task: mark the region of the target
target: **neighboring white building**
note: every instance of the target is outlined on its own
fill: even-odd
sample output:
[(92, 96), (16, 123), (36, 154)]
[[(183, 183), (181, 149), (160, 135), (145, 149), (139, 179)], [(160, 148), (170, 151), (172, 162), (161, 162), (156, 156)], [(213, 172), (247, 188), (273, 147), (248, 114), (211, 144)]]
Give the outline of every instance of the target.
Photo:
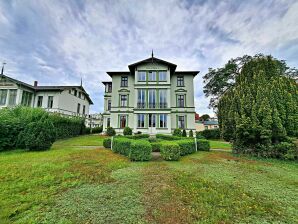
[(195, 117), (194, 90), (193, 79), (200, 71), (176, 71), (176, 65), (166, 61), (157, 58), (151, 57), (128, 66), (129, 71), (106, 72), (112, 78), (112, 82), (102, 82), (105, 86), (103, 122), (103, 127), (105, 131), (108, 126), (114, 127), (117, 133), (122, 133), (124, 128), (128, 126), (132, 128), (134, 133), (140, 132), (152, 134), (161, 133), (170, 134), (176, 128), (184, 129), (188, 131), (191, 130), (195, 131)]
[(96, 114), (91, 114), (87, 117), (86, 118), (85, 123), (86, 127), (93, 128), (99, 127), (103, 125), (103, 115), (100, 113)]
[(12, 107), (17, 105), (21, 105), (31, 107), (37, 107), (44, 108), (46, 111), (71, 116), (87, 116), (89, 113), (89, 108), (91, 104), (93, 104), (92, 100), (82, 86), (39, 86), (36, 80), (33, 86), (2, 74), (0, 74), (0, 109), (6, 107)]

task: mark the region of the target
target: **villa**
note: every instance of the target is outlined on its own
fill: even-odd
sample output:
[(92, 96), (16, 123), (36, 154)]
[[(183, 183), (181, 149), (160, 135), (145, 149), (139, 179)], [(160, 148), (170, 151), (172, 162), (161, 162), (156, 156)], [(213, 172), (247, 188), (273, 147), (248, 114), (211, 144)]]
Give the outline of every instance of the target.
[(112, 81), (102, 82), (105, 86), (103, 122), (103, 129), (106, 130), (109, 126), (114, 128), (118, 134), (122, 133), (124, 128), (128, 126), (133, 129), (133, 133), (139, 133), (158, 134), (156, 133), (170, 134), (175, 128), (185, 129), (187, 133), (191, 130), (195, 131), (195, 116), (194, 93), (194, 88), (193, 79), (200, 71), (176, 71), (177, 65), (154, 57), (153, 52), (151, 57), (141, 61), (128, 65), (128, 71), (110, 71), (106, 73), (111, 77)]

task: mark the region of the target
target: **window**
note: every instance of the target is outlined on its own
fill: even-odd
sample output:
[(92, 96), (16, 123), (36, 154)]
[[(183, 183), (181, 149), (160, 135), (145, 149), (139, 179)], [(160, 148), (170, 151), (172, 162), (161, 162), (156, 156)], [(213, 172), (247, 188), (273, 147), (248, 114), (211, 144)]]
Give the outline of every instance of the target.
[(149, 114), (149, 127), (156, 127), (156, 114)]
[(120, 128), (125, 128), (126, 126), (126, 117), (128, 116), (124, 115), (120, 115)]
[(122, 76), (121, 79), (121, 87), (127, 87), (128, 85), (128, 77), (126, 76)]
[(110, 127), (110, 118), (107, 118), (107, 127)]
[(138, 81), (146, 81), (146, 72), (144, 71), (139, 71), (138, 74)]
[(148, 99), (149, 103), (149, 108), (156, 108), (156, 91), (155, 89), (151, 89), (149, 90), (149, 94), (148, 98), (150, 99)]
[(145, 114), (139, 114), (137, 115), (138, 123), (138, 127), (141, 128), (145, 127)]
[(127, 95), (120, 95), (120, 106), (123, 107), (127, 107)]
[(162, 108), (167, 108), (167, 98), (166, 96), (167, 92), (164, 88), (163, 91), (161, 88), (159, 91), (159, 107)]
[(77, 111), (78, 115), (80, 112), (80, 105), (81, 107), (80, 103), (78, 103), (77, 107)]
[(156, 71), (150, 71), (148, 75), (148, 81), (156, 81)]
[(74, 92), (74, 96), (77, 96), (77, 90), (75, 88)]
[(0, 105), (5, 105), (6, 103), (7, 94), (7, 90), (2, 90), (4, 89), (0, 90)]
[(184, 86), (184, 77), (182, 76), (178, 76), (177, 79), (177, 86)]
[(107, 93), (111, 93), (112, 91), (112, 83), (108, 83), (106, 84), (105, 85), (105, 92)]
[(178, 128), (183, 129), (185, 128), (185, 116), (178, 116)]
[(107, 109), (109, 112), (111, 109), (111, 100), (108, 100)]
[(9, 105), (12, 106), (16, 105), (16, 102), (17, 90), (9, 90)]
[(184, 105), (185, 102), (184, 101), (184, 95), (177, 95), (177, 107), (184, 107), (185, 103)]
[(43, 96), (38, 96), (37, 107), (42, 107)]
[(32, 97), (32, 93), (25, 91), (23, 91), (21, 104), (24, 106), (30, 106), (31, 104)]
[(137, 104), (137, 108), (145, 108), (145, 89), (138, 89), (138, 97)]
[(160, 117), (159, 121), (160, 125), (160, 128), (166, 128), (167, 126), (167, 114), (160, 114), (159, 119)]
[(69, 89), (69, 94), (71, 94), (71, 89)]
[(166, 76), (167, 72), (165, 71), (160, 71), (159, 74), (159, 81), (166, 81)]
[(48, 108), (53, 108), (53, 96), (48, 96)]
[(81, 98), (82, 93), (80, 91), (79, 94), (79, 98)]
[(85, 115), (85, 105), (83, 105), (83, 115)]

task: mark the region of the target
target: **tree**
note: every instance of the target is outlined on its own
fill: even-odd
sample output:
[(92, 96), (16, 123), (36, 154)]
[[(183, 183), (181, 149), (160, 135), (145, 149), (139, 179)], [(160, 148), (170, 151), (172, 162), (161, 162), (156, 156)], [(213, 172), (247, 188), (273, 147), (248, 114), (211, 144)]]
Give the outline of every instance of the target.
[(211, 117), (207, 114), (203, 114), (200, 118), (201, 121), (208, 121), (210, 118)]

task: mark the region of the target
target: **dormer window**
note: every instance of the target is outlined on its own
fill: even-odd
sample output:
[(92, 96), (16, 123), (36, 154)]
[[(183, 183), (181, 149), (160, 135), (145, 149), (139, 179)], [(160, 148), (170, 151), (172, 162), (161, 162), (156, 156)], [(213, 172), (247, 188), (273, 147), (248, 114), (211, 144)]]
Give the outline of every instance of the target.
[(144, 71), (139, 71), (138, 74), (138, 81), (146, 81), (146, 72)]
[(159, 81), (166, 81), (167, 77), (166, 79), (166, 73), (167, 75), (166, 71), (160, 71), (159, 74)]
[(148, 75), (148, 81), (156, 81), (156, 71), (150, 71)]

